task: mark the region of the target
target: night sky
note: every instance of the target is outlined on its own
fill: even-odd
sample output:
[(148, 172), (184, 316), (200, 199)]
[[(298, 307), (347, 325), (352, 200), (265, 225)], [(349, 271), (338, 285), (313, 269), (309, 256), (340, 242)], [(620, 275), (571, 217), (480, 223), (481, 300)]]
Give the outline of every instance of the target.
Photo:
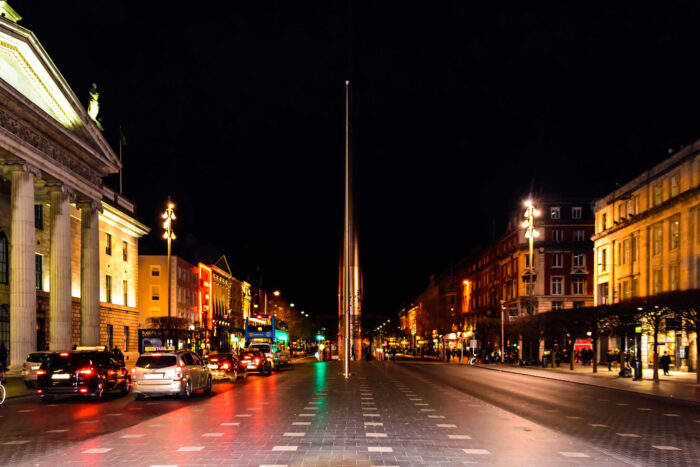
[[(508, 213), (521, 202), (532, 182), (535, 192), (601, 197), (700, 136), (700, 82), (696, 68), (700, 39), (700, 8), (691, 2), (645, 8), (638, 4), (572, 5), (470, 5), (477, 2), (354, 2), (258, 2), (149, 2), (16, 0), (9, 3), (24, 17), (20, 24), (33, 30), (85, 106), (91, 82), (98, 83), (104, 135), (117, 151), (120, 124), (129, 144), (124, 149), (124, 194), (138, 204), (138, 218), (155, 230), (140, 242), (141, 254), (165, 254), (158, 217), (169, 194), (177, 205), (175, 253), (193, 262), (226, 255), (236, 277), (256, 279), (256, 267), (262, 267), (264, 288), (282, 290), (286, 297), (328, 326), (337, 312), (338, 263), (342, 239), (344, 156), (344, 80), (352, 81), (352, 121), (360, 243), (364, 280), (366, 328), (393, 316), (426, 285), (429, 277), (502, 232)], [(107, 182), (117, 188), (116, 176)]]

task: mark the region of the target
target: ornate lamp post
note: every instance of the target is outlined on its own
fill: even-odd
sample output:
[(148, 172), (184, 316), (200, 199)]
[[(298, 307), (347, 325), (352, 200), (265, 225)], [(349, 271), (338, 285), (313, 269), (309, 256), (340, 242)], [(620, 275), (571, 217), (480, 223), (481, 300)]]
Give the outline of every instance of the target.
[(526, 209), (524, 214), (525, 220), (522, 224), (522, 227), (526, 229), (525, 236), (529, 241), (529, 276), (528, 280), (529, 288), (529, 295), (528, 314), (533, 314), (533, 298), (534, 256), (534, 240), (539, 234), (534, 225), (535, 217), (539, 216), (539, 211), (534, 206), (531, 200), (526, 200), (525, 205)]
[(163, 238), (167, 240), (167, 258), (168, 280), (168, 318), (171, 318), (171, 242), (176, 238), (172, 228), (172, 223), (176, 218), (174, 210), (174, 205), (171, 201), (169, 196), (166, 211), (161, 215), (164, 220), (163, 226), (164, 230)]

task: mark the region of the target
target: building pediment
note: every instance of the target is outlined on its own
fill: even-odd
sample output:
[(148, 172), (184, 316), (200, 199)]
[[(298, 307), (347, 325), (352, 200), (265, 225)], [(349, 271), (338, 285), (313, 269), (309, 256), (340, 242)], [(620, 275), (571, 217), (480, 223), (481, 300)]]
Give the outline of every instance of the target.
[(35, 128), (44, 134), (53, 133), (70, 152), (81, 158), (103, 176), (118, 171), (120, 164), (118, 158), (56, 67), (36, 37), (32, 32), (5, 18), (0, 17), (0, 85), (7, 92), (14, 95), (27, 115), (25, 120), (32, 123)]

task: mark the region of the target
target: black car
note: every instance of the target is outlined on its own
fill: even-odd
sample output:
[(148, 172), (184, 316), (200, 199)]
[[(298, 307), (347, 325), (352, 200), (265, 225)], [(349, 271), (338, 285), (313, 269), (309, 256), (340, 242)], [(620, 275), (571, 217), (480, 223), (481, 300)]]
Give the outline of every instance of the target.
[(256, 371), (264, 375), (270, 375), (272, 372), (272, 362), (258, 349), (249, 348), (240, 350), (240, 359), (243, 364), (245, 364), (248, 372)]
[(79, 395), (91, 397), (95, 400), (101, 400), (105, 392), (118, 391), (127, 395), (131, 386), (131, 380), (126, 368), (119, 364), (111, 353), (103, 351), (73, 351), (69, 352), (54, 353), (47, 355), (39, 370), (37, 370), (37, 392), (44, 402), (51, 401), (56, 395)]
[(217, 353), (219, 352), (210, 354), (206, 357), (205, 362), (209, 368), (212, 375), (213, 379), (227, 379), (234, 382), (238, 377), (245, 379), (247, 376), (247, 367), (235, 353)]

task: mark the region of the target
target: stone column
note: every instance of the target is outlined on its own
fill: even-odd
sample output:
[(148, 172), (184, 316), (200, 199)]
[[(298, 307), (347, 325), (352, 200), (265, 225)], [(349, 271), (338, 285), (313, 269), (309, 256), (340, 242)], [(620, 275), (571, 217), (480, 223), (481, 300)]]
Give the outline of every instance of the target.
[(26, 166), (13, 168), (11, 175), (11, 208), (10, 271), (10, 363), (12, 370), (17, 370), (21, 367), (29, 353), (36, 350), (36, 284), (35, 261), (34, 190), (34, 177), (32, 171)]
[(81, 344), (88, 346), (100, 345), (100, 294), (99, 247), (98, 213), (100, 208), (99, 202), (89, 201), (78, 204), (81, 211)]
[(72, 325), (71, 257), (70, 212), (70, 203), (69, 196), (64, 187), (54, 187), (50, 193), (51, 210), (50, 215), (50, 329), (50, 350), (56, 351), (71, 349)]

